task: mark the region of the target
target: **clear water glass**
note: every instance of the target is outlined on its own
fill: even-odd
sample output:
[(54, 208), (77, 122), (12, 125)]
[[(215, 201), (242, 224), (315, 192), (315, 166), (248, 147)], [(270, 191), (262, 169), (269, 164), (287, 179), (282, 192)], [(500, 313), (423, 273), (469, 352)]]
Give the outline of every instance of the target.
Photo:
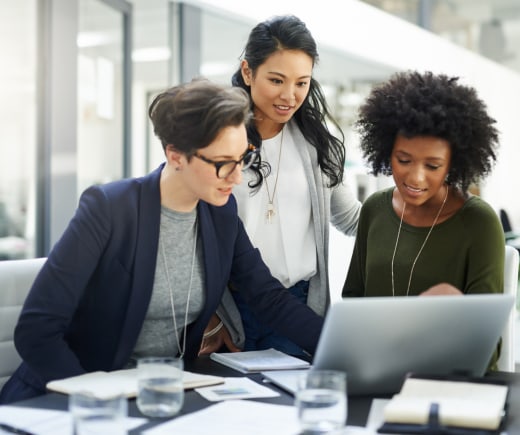
[(97, 397), (88, 392), (72, 393), (69, 397), (69, 410), (72, 415), (73, 427), (73, 431), (74, 435), (92, 435), (97, 434), (126, 435), (125, 419), (127, 415), (128, 404), (127, 399), (124, 395), (120, 395), (108, 397)]
[(297, 408), (300, 425), (303, 434), (318, 434), (333, 433), (339, 431), (346, 426), (347, 416), (347, 390), (346, 375), (344, 372), (331, 370), (320, 370), (310, 369), (308, 372), (302, 375), (296, 397), (295, 403)]
[(141, 413), (150, 417), (170, 417), (177, 414), (182, 408), (184, 401), (183, 374), (183, 360), (178, 358), (160, 357), (151, 357), (138, 359), (138, 385), (137, 406)]

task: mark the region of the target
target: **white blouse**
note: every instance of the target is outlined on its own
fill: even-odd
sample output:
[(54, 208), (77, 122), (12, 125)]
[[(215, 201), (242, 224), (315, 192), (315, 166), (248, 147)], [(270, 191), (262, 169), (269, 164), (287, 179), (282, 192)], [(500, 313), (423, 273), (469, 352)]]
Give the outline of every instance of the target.
[[(316, 244), (312, 222), (312, 213), (310, 193), (300, 154), (289, 129), (285, 128), (273, 138), (262, 141), (262, 158), (271, 165), (271, 174), (265, 179), (261, 189), (253, 196), (247, 182), (254, 177), (246, 170), (241, 184), (235, 187), (233, 192), (238, 202), (238, 213), (252, 242), (260, 251), (263, 259), (275, 277), (286, 287), (290, 287), (301, 280), (307, 280), (317, 273)], [(267, 217), (269, 197), (273, 200), (274, 213), (270, 222)], [(278, 174), (278, 182), (274, 183)]]

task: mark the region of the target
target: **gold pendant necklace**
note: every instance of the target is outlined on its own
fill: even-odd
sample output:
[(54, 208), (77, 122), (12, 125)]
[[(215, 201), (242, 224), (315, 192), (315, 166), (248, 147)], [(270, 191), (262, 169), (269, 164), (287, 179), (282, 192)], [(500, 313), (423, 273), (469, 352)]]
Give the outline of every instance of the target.
[[(438, 212), (417, 255), (413, 261), (408, 281), (406, 295), (408, 297), (413, 273), (417, 261), (433, 229), (436, 224), (439, 217), (444, 207), (448, 197), (449, 188), (446, 184), (446, 193), (444, 199)], [(393, 253), (391, 264), (392, 290), (393, 297), (395, 297), (394, 274), (394, 261), (399, 239), (405, 210), (406, 206), (406, 202), (403, 201), (403, 207), (401, 215), (399, 227)]]
[(270, 192), (267, 177), (265, 182), (268, 198), (266, 217), (268, 223), (272, 223), (272, 219), (275, 214), (274, 201), (277, 187), (280, 168), (281, 156), (282, 151), (283, 141), (284, 128), (282, 126), (281, 135), (277, 167), (275, 180), (272, 195), (272, 197)]

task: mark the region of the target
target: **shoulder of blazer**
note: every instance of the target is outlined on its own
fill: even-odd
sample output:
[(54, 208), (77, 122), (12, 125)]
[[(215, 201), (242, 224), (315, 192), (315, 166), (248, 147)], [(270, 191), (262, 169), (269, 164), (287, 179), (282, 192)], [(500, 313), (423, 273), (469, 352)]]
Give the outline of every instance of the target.
[(141, 177), (123, 179), (110, 182), (99, 186), (103, 190), (108, 194), (115, 195), (125, 193), (129, 193), (133, 191), (138, 192), (142, 190), (144, 193), (149, 194), (153, 193), (158, 194), (160, 193), (160, 176), (164, 163), (156, 169), (148, 174)]
[[(122, 179), (104, 184), (91, 186), (83, 192), (88, 195), (89, 192), (100, 200), (99, 195), (100, 193), (110, 205), (112, 203), (112, 211), (116, 213), (128, 213), (128, 207), (134, 210), (138, 210), (138, 214), (148, 214), (153, 210), (160, 213), (160, 207), (154, 207), (154, 205), (160, 204), (160, 179), (161, 167), (143, 177)], [(93, 192), (100, 192), (97, 194)]]
[(80, 214), (93, 212), (109, 220), (112, 230), (121, 233), (129, 233), (136, 230), (138, 226), (146, 230), (148, 234), (156, 228), (158, 232), (160, 217), (160, 170), (156, 170), (144, 177), (123, 179), (100, 185), (92, 186), (85, 190), (80, 200), (79, 209)]

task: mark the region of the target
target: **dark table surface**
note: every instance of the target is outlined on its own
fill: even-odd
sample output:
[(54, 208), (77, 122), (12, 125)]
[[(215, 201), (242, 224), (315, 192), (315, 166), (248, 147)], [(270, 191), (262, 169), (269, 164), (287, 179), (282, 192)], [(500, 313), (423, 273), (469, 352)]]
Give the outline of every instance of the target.
[[(511, 373), (499, 372), (486, 376), (488, 378), (507, 383), (510, 387), (509, 396), (509, 413), (506, 424), (507, 434), (520, 434), (520, 373)], [(348, 425), (365, 426), (373, 397), (365, 396), (348, 396)], [(202, 357), (192, 362), (186, 362), (185, 369), (192, 372), (209, 374), (226, 377), (243, 376), (243, 374), (215, 362), (206, 357)], [(68, 405), (68, 396), (56, 393), (51, 393), (46, 395), (16, 403), (17, 406), (23, 406), (50, 409), (66, 410)], [(213, 402), (208, 401), (194, 391), (186, 391), (184, 405), (180, 413), (175, 417), (188, 414), (195, 411), (203, 409), (213, 404)], [(260, 399), (253, 399), (257, 401), (285, 405), (293, 405), (295, 399), (283, 390), (271, 384), (264, 384), (279, 392), (280, 396), (272, 398)], [(129, 432), (131, 434), (138, 434), (143, 430), (165, 422), (169, 419), (158, 419), (151, 419), (147, 424)], [(136, 417), (144, 417), (137, 408), (135, 399), (131, 399), (128, 404), (129, 416)], [(262, 383), (264, 378), (259, 374), (246, 375), (256, 381)]]

